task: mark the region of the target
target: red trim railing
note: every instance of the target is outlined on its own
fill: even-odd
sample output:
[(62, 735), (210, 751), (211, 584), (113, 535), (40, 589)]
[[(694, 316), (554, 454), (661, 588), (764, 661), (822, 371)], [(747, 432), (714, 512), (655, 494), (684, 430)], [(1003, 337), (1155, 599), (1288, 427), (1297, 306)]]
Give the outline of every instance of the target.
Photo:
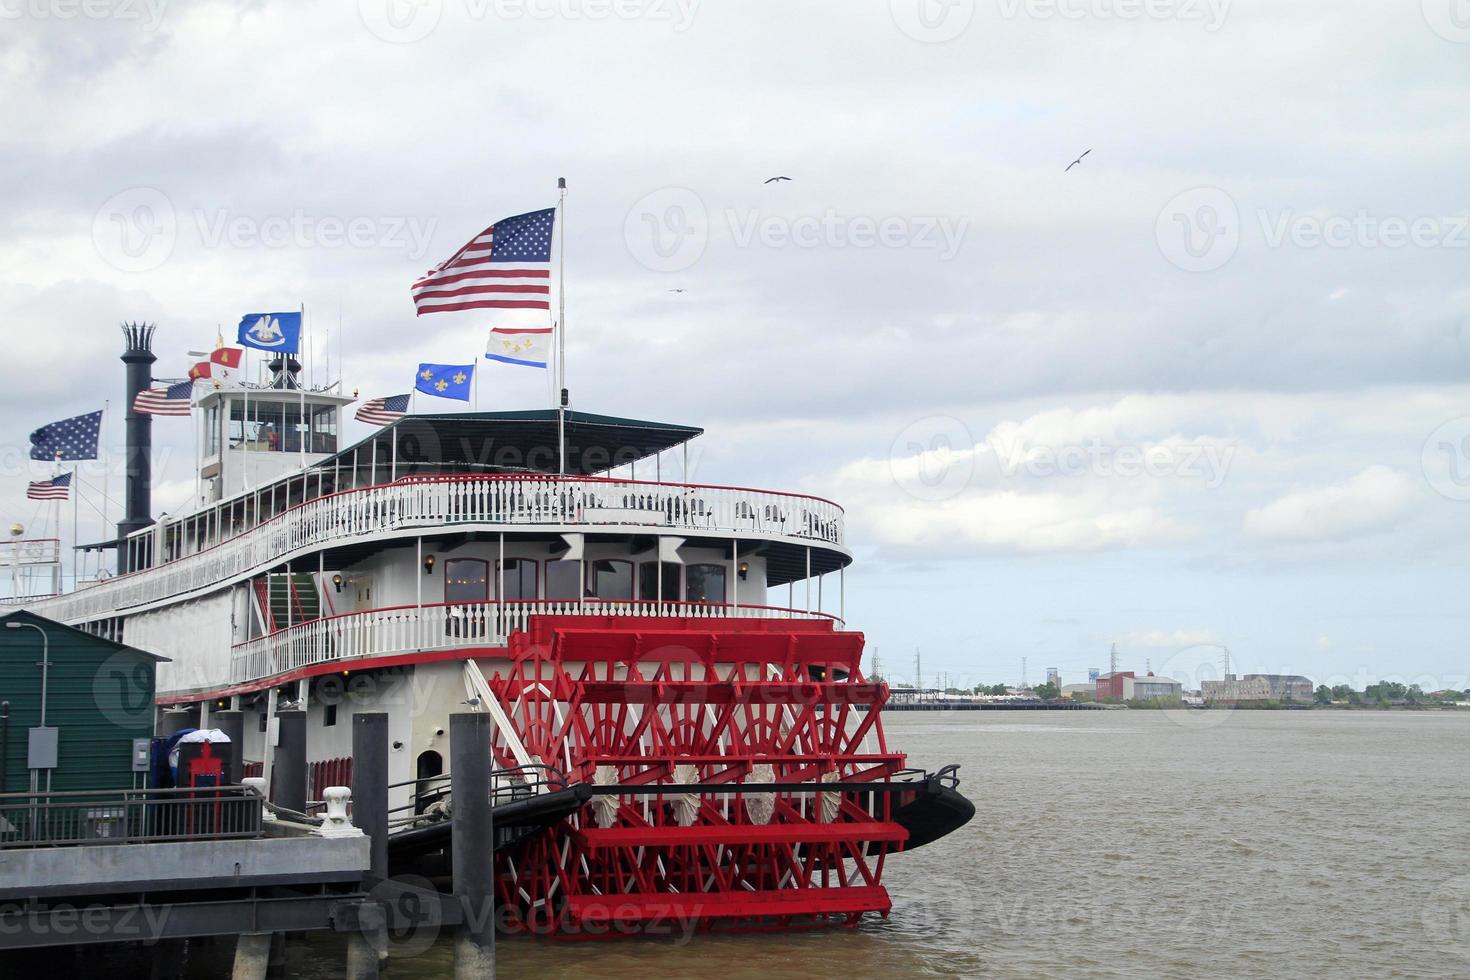
[(789, 618), (829, 620), (840, 624), (838, 617), (823, 612), (759, 605), (740, 605), (675, 601), (622, 601), (583, 599), (401, 605), (338, 614), (285, 628), (233, 646), (231, 684), (241, 684), (299, 670), (318, 663), (357, 660), (412, 652), (505, 646), (511, 633), (526, 628), (532, 615), (675, 617), (693, 619), (736, 618)]

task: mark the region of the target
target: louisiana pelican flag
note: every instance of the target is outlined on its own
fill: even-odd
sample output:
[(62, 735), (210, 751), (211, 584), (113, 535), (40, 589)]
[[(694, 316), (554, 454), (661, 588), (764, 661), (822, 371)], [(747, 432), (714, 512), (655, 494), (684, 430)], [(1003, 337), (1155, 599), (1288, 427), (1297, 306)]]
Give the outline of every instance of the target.
[(293, 353), (299, 352), (302, 323), (302, 313), (297, 312), (254, 313), (246, 314), (240, 321), (237, 338), (238, 343), (255, 349)]
[(542, 368), (546, 368), (549, 360), (549, 352), (553, 332), (551, 328), (524, 329), (496, 327), (490, 330), (485, 358), (512, 364)]

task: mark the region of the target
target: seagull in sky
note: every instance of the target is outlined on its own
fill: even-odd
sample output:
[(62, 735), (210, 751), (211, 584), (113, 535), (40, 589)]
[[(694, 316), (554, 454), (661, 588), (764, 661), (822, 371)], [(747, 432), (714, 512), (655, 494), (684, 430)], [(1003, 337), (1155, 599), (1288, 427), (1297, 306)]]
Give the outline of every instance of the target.
[(672, 288), (667, 291), (674, 293), (682, 293), (686, 292), (686, 288)]
[(1069, 172), (1074, 167), (1080, 164), (1085, 157), (1093, 151), (1090, 148), (1082, 154), (1068, 166), (1064, 172)]
[(765, 180), (763, 183), (768, 184), (775, 182), (786, 181), (790, 181), (793, 179), (788, 176), (774, 176)]

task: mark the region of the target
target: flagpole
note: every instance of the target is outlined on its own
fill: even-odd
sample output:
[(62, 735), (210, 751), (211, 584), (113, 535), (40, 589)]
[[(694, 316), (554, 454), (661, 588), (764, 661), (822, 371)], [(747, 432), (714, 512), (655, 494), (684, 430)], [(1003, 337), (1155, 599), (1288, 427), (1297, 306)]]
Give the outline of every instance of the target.
[(567, 187), (565, 178), (561, 176), (558, 180), (559, 197), (557, 213), (557, 223), (560, 227), (558, 234), (558, 320), (556, 333), (558, 342), (557, 363), (558, 390), (557, 399), (559, 458), (559, 475), (566, 476), (565, 413), (568, 399), (566, 386), (565, 365), (565, 309), (564, 264), (566, 230), (564, 213)]
[(242, 345), (242, 363), (244, 368), (242, 380), (243, 403), (242, 436), (240, 451), (241, 485), (242, 494), (248, 490), (248, 469), (249, 449), (247, 437), (250, 433), (249, 402), (248, 394), (249, 388), (249, 345)]
[[(108, 515), (109, 489), (109, 468), (107, 454), (107, 422), (110, 416), (110, 400), (105, 400), (102, 418), (99, 428), (99, 453), (103, 466), (102, 530), (100, 541), (107, 541), (109, 532)], [(122, 546), (120, 535), (115, 547), (115, 567), (120, 566), (120, 558)]]
[[(305, 466), (305, 446), (308, 433), (308, 427), (304, 394), (304, 388), (301, 375), (305, 370), (304, 362), (298, 372), (297, 379), (300, 417), (300, 431), (298, 436), (299, 461), (303, 469)], [(301, 322), (297, 346), (298, 350), (305, 346), (302, 341), (306, 335), (306, 322), (304, 302), (300, 304), (300, 316)]]
[(73, 507), (73, 555), (72, 560), (73, 592), (78, 588), (79, 579), (77, 564), (79, 539), (78, 524), (78, 502), (80, 489), (78, 476), (74, 467), (70, 488)]

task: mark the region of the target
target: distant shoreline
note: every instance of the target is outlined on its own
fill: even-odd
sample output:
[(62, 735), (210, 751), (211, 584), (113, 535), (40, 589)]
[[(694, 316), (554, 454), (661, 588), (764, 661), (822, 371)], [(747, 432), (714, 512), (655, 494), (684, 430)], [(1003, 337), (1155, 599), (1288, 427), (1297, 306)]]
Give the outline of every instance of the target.
[(1196, 705), (1174, 704), (1115, 704), (1092, 702), (1037, 702), (953, 702), (889, 703), (883, 706), (884, 711), (1032, 711), (1166, 710), (1215, 711), (1239, 710), (1246, 711), (1346, 711), (1351, 712), (1374, 711), (1404, 711), (1423, 712), (1427, 711), (1470, 712), (1470, 704), (1338, 704), (1276, 703), (1265, 704), (1251, 703)]

